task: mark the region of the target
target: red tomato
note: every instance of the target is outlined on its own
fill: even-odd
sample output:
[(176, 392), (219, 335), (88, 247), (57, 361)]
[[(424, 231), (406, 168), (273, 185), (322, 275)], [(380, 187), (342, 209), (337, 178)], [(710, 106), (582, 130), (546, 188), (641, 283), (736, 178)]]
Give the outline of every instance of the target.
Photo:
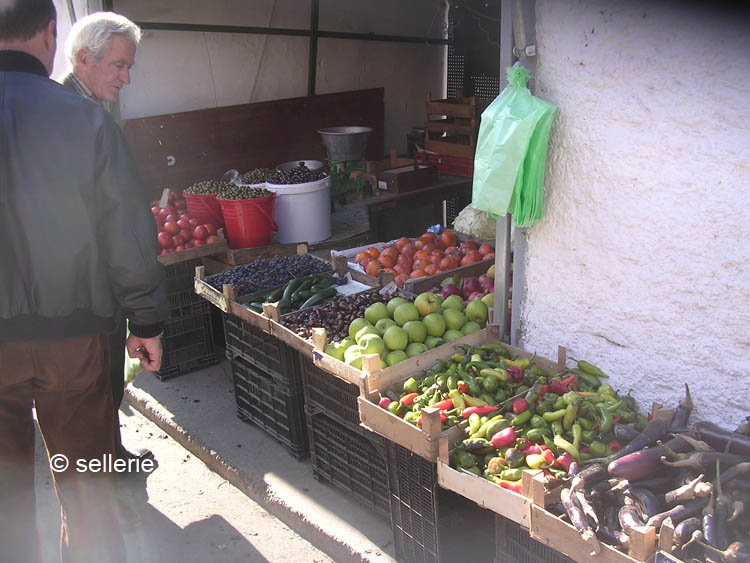
[(218, 236), (214, 235), (210, 235), (205, 239), (206, 244), (210, 244), (218, 242)]
[(170, 235), (175, 235), (180, 232), (180, 228), (175, 221), (165, 221), (163, 227), (163, 231)]
[(179, 229), (183, 229), (187, 230), (192, 228), (189, 221), (189, 217), (182, 216), (177, 222), (177, 225), (181, 228)]
[(180, 229), (179, 234), (185, 241), (189, 241), (193, 239), (191, 232), (189, 229)]
[(172, 238), (168, 233), (161, 231), (163, 232), (159, 232), (157, 237), (159, 246), (163, 249), (167, 249), (171, 247), (173, 243)]
[(164, 248), (160, 250), (159, 255), (164, 255), (169, 253), (169, 249)]
[(195, 239), (205, 241), (208, 235), (208, 233), (206, 229), (203, 225), (199, 225), (194, 228), (193, 232), (193, 236)]
[(165, 217), (171, 214), (167, 208), (159, 208), (159, 212), (158, 213), (161, 217)]
[(175, 247), (175, 251), (181, 251), (186, 249), (186, 246), (184, 245), (178, 245)]
[(179, 220), (179, 216), (176, 214), (168, 214), (168, 215), (164, 217), (165, 222), (175, 222), (175, 223)]
[(193, 241), (193, 246), (196, 247), (202, 246), (206, 244), (204, 240), (198, 239), (197, 239)]
[(152, 206), (151, 209), (153, 215), (156, 216), (160, 215), (160, 212), (161, 208), (157, 205)]
[(176, 235), (172, 237), (174, 247), (181, 245), (184, 245), (185, 241), (180, 235)]
[(199, 224), (198, 220), (192, 217), (190, 217), (189, 220), (190, 225), (193, 227), (197, 226)]
[(217, 229), (212, 223), (208, 223), (203, 225), (206, 229), (208, 233), (208, 235), (217, 235)]
[(176, 200), (175, 204), (175, 208), (178, 210), (183, 210), (187, 209), (187, 206), (185, 200)]

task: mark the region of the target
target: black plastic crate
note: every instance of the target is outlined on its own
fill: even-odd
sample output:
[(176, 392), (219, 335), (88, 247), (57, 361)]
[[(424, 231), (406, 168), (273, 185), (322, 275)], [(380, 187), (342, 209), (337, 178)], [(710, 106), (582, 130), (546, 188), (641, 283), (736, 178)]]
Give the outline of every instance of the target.
[(330, 416), (330, 412), (312, 408), (307, 403), (305, 407), (313, 474), (318, 480), (330, 482), (363, 504), (386, 518), (390, 518), (390, 510), (388, 476), (385, 453), (385, 439), (361, 427), (353, 429), (348, 425), (343, 425)]
[(166, 288), (168, 294), (194, 288), (195, 267), (203, 265), (202, 258), (195, 258), (172, 264), (165, 267), (166, 273)]
[(311, 357), (300, 354), (300, 363), (306, 403), (308, 409), (314, 408), (324, 412), (330, 417), (356, 433), (361, 430), (357, 397), (361, 394), (358, 386), (340, 379), (322, 370), (314, 365)]
[(193, 315), (174, 317), (165, 322), (162, 340), (163, 353), (161, 369), (154, 374), (160, 379), (164, 380), (191, 372), (217, 363), (214, 344), (210, 313), (210, 304), (204, 300), (204, 304), (196, 304)]
[[(236, 355), (231, 362), (238, 417), (244, 421), (252, 422), (287, 447), (293, 456), (298, 459), (306, 457), (309, 453), (309, 448), (304, 415), (304, 396), (301, 390), (292, 393), (288, 384), (288, 374), (269, 372), (252, 363), (242, 355)], [(298, 367), (296, 377), (299, 378)]]
[(172, 307), (170, 317), (173, 319), (195, 315), (203, 312), (204, 308), (203, 304), (208, 302), (195, 293), (192, 287), (191, 288), (173, 292), (168, 294), (168, 298)]
[(515, 522), (496, 514), (495, 523), (496, 556), (495, 563), (574, 563), (574, 561), (561, 553), (531, 538), (528, 531)]
[(285, 394), (290, 395), (303, 395), (303, 386), (300, 365), (300, 357), (297, 351), (273, 336), (233, 315), (224, 314), (224, 328), (226, 348), (229, 359), (239, 356), (274, 378)]
[(495, 548), (494, 513), (479, 506), (459, 495), (441, 488), (437, 484), (437, 466), (393, 442), (386, 440), (386, 444), (391, 510), (391, 522), (397, 559), (402, 562), (419, 563), (473, 560), (480, 561), (493, 561)]

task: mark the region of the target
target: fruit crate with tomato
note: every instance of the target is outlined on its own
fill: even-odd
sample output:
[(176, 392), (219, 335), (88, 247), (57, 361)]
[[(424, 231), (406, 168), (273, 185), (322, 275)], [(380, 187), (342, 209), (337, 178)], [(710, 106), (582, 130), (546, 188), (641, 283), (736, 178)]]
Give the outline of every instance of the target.
[(438, 235), (429, 231), (414, 239), (403, 237), (393, 241), (336, 252), (332, 252), (332, 256), (345, 256), (351, 270), (361, 272), (376, 279), (381, 271), (393, 274), (396, 284), (401, 287), (411, 280), (427, 278), (455, 270), (469, 274), (482, 269), (477, 263), (494, 259), (494, 249), (489, 243), (481, 243), (471, 239), (460, 241), (458, 236), (454, 231), (446, 230)]
[(436, 465), (393, 442), (387, 440), (386, 444), (391, 513), (391, 522), (397, 560), (412, 563), (462, 561), (492, 561), (495, 546), (493, 513), (454, 493), (438, 487)]

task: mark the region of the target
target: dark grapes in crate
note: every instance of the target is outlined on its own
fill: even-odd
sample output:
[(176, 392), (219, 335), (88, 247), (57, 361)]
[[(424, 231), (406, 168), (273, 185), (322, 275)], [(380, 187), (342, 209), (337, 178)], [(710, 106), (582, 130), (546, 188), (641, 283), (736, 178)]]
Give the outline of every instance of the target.
[(269, 259), (262, 257), (253, 262), (232, 268), (224, 272), (207, 277), (205, 281), (214, 288), (221, 292), (224, 284), (230, 284), (233, 288), (237, 298), (283, 284), (294, 278), (331, 271), (330, 264), (307, 254), (290, 256), (276, 257)]

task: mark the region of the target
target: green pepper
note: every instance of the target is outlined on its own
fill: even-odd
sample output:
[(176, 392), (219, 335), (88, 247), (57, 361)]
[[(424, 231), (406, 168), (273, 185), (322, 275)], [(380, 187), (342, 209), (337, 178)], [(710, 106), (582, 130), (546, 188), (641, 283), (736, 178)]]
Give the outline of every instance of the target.
[(479, 384), (475, 379), (471, 379), (467, 384), (469, 394), (473, 396), (478, 397), (482, 392)]
[(577, 416), (578, 410), (578, 401), (572, 402), (566, 407), (565, 412), (562, 423), (564, 430), (570, 430)]
[[(596, 432), (593, 430), (583, 430), (582, 433), (581, 437), (581, 441), (588, 444), (595, 440), (596, 436)], [(578, 421), (579, 422), (584, 419), (579, 418)]]
[(469, 468), (476, 465), (477, 460), (477, 456), (471, 453), (464, 450), (459, 449), (453, 454), (453, 458), (455, 463), (458, 467)]
[(500, 474), (500, 479), (510, 481), (517, 481), (521, 480), (522, 476), (522, 468), (508, 468), (510, 469), (503, 470)]
[(579, 460), (577, 460), (581, 463), (584, 463), (589, 460), (593, 459), (593, 455), (590, 453), (585, 453), (581, 452), (579, 456)]
[(614, 414), (615, 417), (618, 418), (620, 423), (628, 424), (634, 421), (635, 415), (630, 411), (623, 409), (618, 409)]
[(478, 437), (486, 437), (491, 438), (498, 432), (510, 426), (510, 423), (501, 415), (492, 418), (479, 429), (476, 435)]
[(539, 443), (543, 442), (545, 437), (551, 437), (551, 433), (549, 429), (540, 427), (541, 428), (531, 428), (525, 433), (525, 437), (532, 442)]
[(406, 411), (406, 407), (400, 401), (396, 400), (391, 402), (388, 407), (388, 410), (393, 414), (400, 417), (403, 416)]
[(539, 377), (548, 377), (549, 375), (546, 371), (535, 364), (533, 364), (530, 368), (531, 373)]
[(614, 396), (615, 395), (615, 391), (611, 385), (607, 384), (604, 384), (599, 387), (598, 392), (599, 394), (604, 395), (606, 394)]
[(514, 367), (518, 367), (524, 370), (530, 367), (531, 363), (530, 358), (521, 358), (517, 360), (513, 360), (503, 359), (502, 362), (506, 367), (512, 366)]
[(598, 378), (608, 378), (608, 375), (604, 373), (601, 369), (594, 365), (588, 362), (584, 361), (577, 361), (577, 367), (581, 370), (595, 376)]
[(561, 436), (562, 435), (556, 434), (553, 439), (553, 443), (559, 448), (567, 452), (572, 456), (577, 459), (579, 458), (579, 453), (578, 449), (573, 446), (570, 442)]
[(468, 419), (469, 424), (467, 433), (468, 432), (469, 436), (470, 436), (477, 432), (481, 426), (481, 422), (480, 417), (477, 413), (472, 413)]
[(505, 390), (501, 386), (495, 393), (494, 398), (494, 402), (496, 403), (500, 403), (504, 401), (506, 399), (507, 395)]
[(536, 414), (530, 418), (530, 424), (532, 428), (547, 428), (548, 426), (547, 422), (542, 417)]
[(600, 415), (600, 420), (599, 431), (600, 435), (605, 435), (612, 429), (613, 425), (613, 416), (605, 406), (601, 402), (597, 405)]
[(551, 437), (545, 436), (544, 434), (543, 439), (545, 446), (549, 449), (557, 456), (559, 455), (559, 449), (555, 445)]
[(457, 389), (458, 381), (458, 377), (455, 375), (450, 375), (447, 379), (447, 386), (450, 391)]
[(522, 426), (531, 419), (533, 413), (529, 410), (526, 410), (515, 416), (511, 421), (511, 425), (514, 427), (518, 427)]
[(542, 415), (543, 419), (547, 422), (551, 422), (556, 421), (561, 419), (565, 416), (567, 408), (565, 407), (558, 410), (547, 412)]
[(555, 420), (550, 423), (550, 428), (553, 434), (563, 434), (563, 427), (561, 421), (562, 420)]
[(466, 404), (462, 395), (457, 389), (454, 389), (449, 392), (449, 397), (452, 399), (454, 407), (458, 409), (462, 409), (466, 407)]
[(493, 396), (487, 393), (481, 393), (478, 398), (482, 401), (487, 405), (492, 405), (496, 402)]
[(596, 389), (602, 384), (597, 377), (580, 369), (571, 369), (570, 371), (578, 376), (579, 381), (584, 383), (594, 389)]
[(567, 402), (562, 395), (554, 402), (553, 409), (557, 411), (558, 410), (566, 408), (568, 403)]
[[(580, 416), (579, 417), (577, 421), (581, 426), (583, 430), (587, 430), (589, 431), (594, 429), (594, 423), (590, 420), (587, 418)], [(579, 414), (583, 409), (582, 407), (579, 411)]]
[(431, 387), (435, 382), (435, 375), (431, 374), (425, 377), (423, 381), (423, 386), (426, 387)]
[(483, 379), (482, 388), (488, 393), (494, 393), (498, 389), (500, 385), (500, 381), (495, 377), (488, 377)]
[(417, 391), (418, 387), (418, 383), (414, 377), (410, 377), (403, 382), (403, 391), (406, 393), (412, 393)]
[(582, 429), (579, 423), (574, 423), (571, 427), (571, 431), (573, 439), (572, 446), (577, 450), (579, 449), (581, 441), (582, 435)]
[(544, 399), (538, 403), (535, 410), (536, 414), (542, 415), (546, 412), (549, 412), (553, 410), (553, 406), (555, 401), (556, 400), (552, 398), (548, 399), (546, 394)]
[(602, 442), (594, 440), (589, 443), (589, 447), (590, 453), (596, 458), (608, 456), (610, 450), (607, 445)]
[(419, 414), (420, 413), (415, 411), (411, 410), (413, 411), (409, 411), (404, 415), (403, 420), (408, 423), (416, 425), (418, 422)]

